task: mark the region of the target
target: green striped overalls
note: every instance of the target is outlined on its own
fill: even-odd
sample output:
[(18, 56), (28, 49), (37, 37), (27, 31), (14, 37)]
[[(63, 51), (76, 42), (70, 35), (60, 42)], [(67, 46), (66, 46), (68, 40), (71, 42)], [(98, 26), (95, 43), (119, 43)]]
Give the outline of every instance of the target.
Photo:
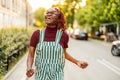
[(37, 44), (36, 51), (35, 65), (36, 67), (35, 80), (63, 80), (64, 78), (64, 70), (63, 72), (64, 68), (65, 60), (63, 48), (62, 47), (59, 43), (60, 40), (62, 35), (62, 31), (61, 30), (57, 30), (56, 37), (55, 41), (52, 42), (48, 42), (44, 41), (44, 36), (45, 30), (43, 29), (44, 30), (40, 30), (40, 42)]

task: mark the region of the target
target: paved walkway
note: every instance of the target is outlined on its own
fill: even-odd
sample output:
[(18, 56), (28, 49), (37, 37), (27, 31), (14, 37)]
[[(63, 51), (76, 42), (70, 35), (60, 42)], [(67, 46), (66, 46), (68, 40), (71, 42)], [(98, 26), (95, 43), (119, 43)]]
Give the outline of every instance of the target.
[[(27, 80), (26, 77), (25, 73), (26, 73), (26, 59), (27, 59), (27, 54), (25, 54), (25, 56), (6, 74), (6, 76), (4, 76), (4, 78), (2, 80)], [(34, 80), (33, 78), (31, 80)], [(30, 80), (30, 79), (29, 79)]]

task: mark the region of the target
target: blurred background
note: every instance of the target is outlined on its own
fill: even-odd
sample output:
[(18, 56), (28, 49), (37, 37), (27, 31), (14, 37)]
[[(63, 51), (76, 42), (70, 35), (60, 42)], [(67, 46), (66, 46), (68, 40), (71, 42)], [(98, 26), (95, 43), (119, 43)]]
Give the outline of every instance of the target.
[[(114, 74), (109, 74), (114, 77), (107, 78), (109, 77), (107, 74), (106, 79), (102, 74), (100, 79), (105, 80), (116, 80), (120, 79), (120, 64), (117, 64), (120, 59), (118, 57), (114, 57), (120, 55), (120, 40), (119, 42), (120, 36), (120, 0), (0, 0), (0, 80), (7, 75), (10, 70), (12, 70), (15, 65), (25, 56), (28, 51), (28, 49), (30, 37), (35, 30), (38, 29), (44, 28), (45, 25), (44, 20), (44, 15), (47, 9), (53, 7), (59, 8), (64, 14), (66, 19), (67, 24), (67, 28), (66, 32), (69, 34), (70, 38), (70, 44), (68, 45), (72, 46), (73, 52), (71, 50), (67, 50), (72, 53), (70, 54), (76, 57), (81, 55), (86, 57), (82, 59), (88, 59), (88, 56), (82, 54), (74, 54), (75, 50), (76, 52), (77, 53), (81, 51), (82, 50), (80, 49), (85, 50), (89, 52), (82, 52), (84, 53), (93, 53), (92, 56), (97, 57), (97, 62), (102, 64), (101, 59), (106, 58), (104, 59), (108, 61), (117, 69), (110, 69), (111, 67), (109, 69), (116, 73)], [(92, 78), (89, 76), (88, 80), (100, 80), (96, 78), (97, 77)], [(88, 62), (89, 60), (92, 65), (94, 57), (92, 60), (90, 56)], [(88, 73), (89, 74), (84, 74), (86, 75), (90, 74), (89, 72), (90, 70), (95, 68), (91, 67), (91, 69), (88, 69)], [(3, 80), (16, 80), (14, 79), (6, 78)], [(76, 50), (80, 50), (80, 51), (76, 51), (75, 48), (79, 48)], [(96, 56), (101, 56), (102, 54), (102, 58), (98, 57)], [(105, 72), (105, 73), (109, 73), (109, 70)], [(96, 55), (97, 52), (100, 55)], [(100, 52), (103, 50), (105, 52)], [(86, 79), (88, 78), (84, 78), (82, 79)], [(109, 66), (111, 65), (106, 65)], [(18, 79), (21, 80), (23, 79)], [(90, 51), (91, 48), (91, 52)]]

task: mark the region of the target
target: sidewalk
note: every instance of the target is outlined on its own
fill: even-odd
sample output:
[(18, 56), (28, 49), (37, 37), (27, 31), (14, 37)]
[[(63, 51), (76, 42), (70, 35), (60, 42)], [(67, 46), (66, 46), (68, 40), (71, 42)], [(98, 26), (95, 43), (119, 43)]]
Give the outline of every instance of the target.
[[(27, 54), (25, 54), (21, 60), (7, 73), (2, 80), (26, 80), (26, 74), (25, 76), (26, 70), (26, 64)], [(33, 79), (31, 79), (31, 80), (35, 80)], [(29, 79), (29, 80), (30, 80), (30, 79)]]

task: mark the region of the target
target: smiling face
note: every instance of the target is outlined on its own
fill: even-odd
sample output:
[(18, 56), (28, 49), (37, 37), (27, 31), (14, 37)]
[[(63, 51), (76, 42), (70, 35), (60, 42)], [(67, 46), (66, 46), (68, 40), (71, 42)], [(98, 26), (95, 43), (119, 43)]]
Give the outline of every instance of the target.
[(57, 23), (59, 13), (58, 12), (55, 8), (51, 8), (47, 10), (45, 17), (45, 23), (48, 25), (56, 25)]

